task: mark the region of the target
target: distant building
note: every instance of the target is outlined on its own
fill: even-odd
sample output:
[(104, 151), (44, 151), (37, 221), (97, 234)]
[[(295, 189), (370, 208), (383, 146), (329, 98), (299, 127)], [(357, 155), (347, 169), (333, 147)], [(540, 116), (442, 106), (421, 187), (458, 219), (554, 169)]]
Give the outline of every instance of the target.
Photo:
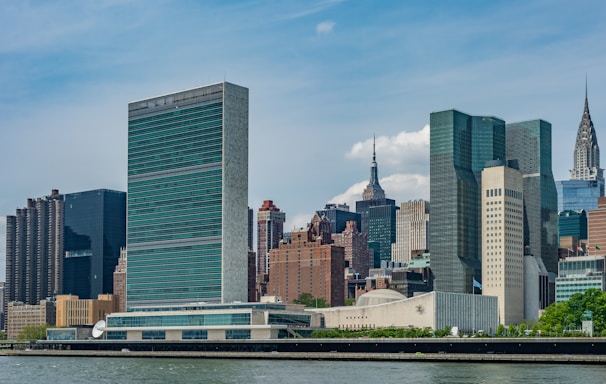
[(587, 220), (588, 224), (588, 232), (587, 251), (589, 255), (599, 255), (605, 253), (601, 248), (606, 246), (606, 197), (600, 197), (598, 200), (598, 209), (588, 211), (588, 216)]
[(600, 152), (597, 140), (597, 136), (589, 111), (587, 93), (587, 87), (586, 87), (584, 108), (582, 118), (577, 131), (577, 135), (574, 150), (574, 164), (573, 168), (570, 172), (570, 180), (557, 181), (556, 185), (558, 196), (558, 211), (579, 211), (583, 210), (587, 211), (597, 209), (597, 199), (604, 195), (604, 182), (603, 169), (600, 168)]
[[(267, 293), (271, 296), (281, 296), (283, 301), (291, 303), (303, 293), (309, 293), (316, 298), (323, 298), (332, 306), (339, 306), (344, 305), (344, 279), (345, 251), (343, 247), (330, 244), (330, 225), (327, 219), (321, 223), (309, 224), (307, 228), (291, 232), (291, 242), (282, 241), (277, 249), (270, 250), (270, 269)], [(328, 233), (328, 244), (322, 235)]]
[(120, 249), (120, 256), (113, 275), (113, 294), (116, 299), (117, 303), (117, 312), (124, 312), (127, 310), (126, 301), (126, 286), (127, 264), (127, 252), (125, 247)]
[(106, 315), (117, 312), (118, 303), (116, 296), (109, 294), (100, 294), (97, 299), (81, 299), (75, 295), (58, 295), (56, 298), (56, 321), (54, 325), (58, 327), (67, 327), (79, 325), (93, 325), (100, 320), (105, 320)]
[(308, 309), (324, 316), (326, 328), (355, 329), (367, 329), (391, 327), (412, 327), (423, 328), (428, 327), (436, 330), (448, 327), (457, 327), (461, 332), (470, 333), (481, 330), (488, 334), (496, 332), (499, 323), (497, 297), (443, 292), (431, 292), (408, 298), (397, 292), (387, 289), (379, 289), (360, 296), (355, 306), (319, 309)]
[(551, 124), (542, 120), (534, 120), (506, 125), (507, 145), (507, 159), (517, 160), (524, 177), (524, 213), (525, 217), (524, 240), (524, 245), (530, 247), (530, 253), (541, 258), (550, 274), (557, 274), (558, 251), (557, 204), (557, 194), (552, 172)]
[(105, 189), (98, 189), (89, 191), (65, 194), (65, 208), (64, 237), (65, 245), (64, 276), (63, 293), (76, 295), (83, 299), (93, 299), (99, 295), (113, 292), (113, 273), (120, 255), (120, 249), (126, 245), (126, 193)]
[(528, 320), (538, 320), (540, 311), (546, 308), (550, 303), (550, 279), (549, 274), (540, 258), (530, 254), (524, 254), (524, 318)]
[(363, 200), (356, 202), (356, 212), (361, 215), (361, 232), (368, 233), (368, 240), (374, 252), (375, 261), (373, 267), (377, 267), (382, 260), (390, 261), (392, 259), (391, 252), (391, 244), (396, 241), (396, 212), (399, 208), (395, 204), (395, 200), (385, 198), (385, 193), (379, 183), (377, 160), (373, 142), (373, 159), (371, 165), (370, 181), (363, 193)]
[(524, 319), (524, 249), (523, 180), (522, 174), (519, 170), (506, 166), (506, 161), (497, 161), (488, 162), (482, 173), (481, 198), (482, 207), (482, 295), (495, 296), (499, 298), (499, 318), (501, 324), (521, 324)]
[(48, 197), (27, 200), (27, 207), (16, 210), (15, 216), (6, 216), (6, 271), (5, 304), (16, 301), (31, 305), (37, 304), (42, 300), (63, 292), (64, 230), (64, 198), (55, 188)]
[(127, 246), (128, 253), (127, 288), (127, 307), (196, 302), (218, 303), (247, 300), (248, 234), (248, 89), (228, 82), (220, 82), (215, 84), (132, 102), (128, 106), (128, 187)]
[(349, 221), (346, 223), (346, 227), (341, 233), (332, 233), (333, 244), (344, 248), (344, 257), (349, 267), (353, 268), (362, 279), (368, 276), (368, 272), (373, 262), (373, 253), (369, 250), (368, 243), (368, 234), (358, 231), (356, 221)]
[(432, 270), (435, 276), (435, 290), (462, 293), (473, 293), (473, 280), (480, 278), (482, 270), (480, 256), (481, 235), (480, 230), (480, 206), (481, 198), (478, 192), (481, 186), (481, 172), (487, 161), (505, 158), (505, 125), (503, 120), (488, 116), (471, 116), (455, 110), (430, 113), (430, 195), (431, 207), (429, 223), (429, 230)]
[(569, 300), (572, 295), (576, 293), (583, 293), (589, 289), (594, 288), (603, 292), (606, 291), (605, 268), (605, 257), (603, 254), (596, 256), (573, 256), (559, 261), (559, 267), (558, 276), (556, 279), (556, 302), (561, 302)]
[(320, 216), (325, 215), (330, 222), (331, 232), (335, 234), (343, 232), (346, 228), (348, 221), (356, 221), (356, 226), (360, 231), (361, 227), (361, 216), (359, 213), (350, 211), (348, 204), (338, 204), (330, 203), (325, 205), (324, 209), (316, 212)]
[(430, 202), (423, 200), (407, 201), (400, 204), (400, 209), (396, 214), (396, 242), (392, 244), (392, 260), (396, 262), (402, 262), (406, 263), (413, 257), (425, 253), (429, 248), (429, 212)]
[(26, 326), (55, 325), (55, 301), (41, 300), (39, 304), (33, 305), (13, 301), (8, 303), (7, 320), (7, 340), (15, 340)]
[(586, 240), (588, 236), (587, 229), (587, 212), (584, 210), (578, 211), (567, 210), (559, 212), (558, 217), (558, 231), (560, 237), (573, 236), (579, 239)]
[(273, 249), (277, 248), (279, 242), (283, 236), (283, 230), (285, 219), (285, 213), (280, 211), (278, 207), (274, 205), (272, 200), (265, 200), (257, 213), (257, 233), (258, 237), (257, 246), (257, 275), (269, 274), (269, 252)]
[(5, 307), (5, 284), (4, 282), (0, 282), (0, 330), (4, 330), (5, 328), (5, 320), (6, 316)]

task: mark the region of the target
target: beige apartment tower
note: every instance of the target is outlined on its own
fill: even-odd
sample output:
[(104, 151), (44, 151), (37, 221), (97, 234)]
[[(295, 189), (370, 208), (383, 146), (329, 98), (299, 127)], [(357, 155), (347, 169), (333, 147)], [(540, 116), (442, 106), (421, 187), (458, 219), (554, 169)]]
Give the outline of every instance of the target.
[(428, 240), (429, 212), (430, 202), (420, 199), (401, 203), (400, 210), (396, 212), (396, 242), (392, 244), (392, 260), (396, 262), (408, 263), (412, 257), (425, 253), (429, 248)]
[(499, 315), (499, 322), (505, 325), (521, 323), (524, 319), (524, 249), (523, 238), (524, 234), (523, 209), (523, 176), (519, 170), (508, 167), (504, 161), (490, 161), (482, 172), (482, 206), (481, 210), (482, 218), (482, 295), (498, 297)]

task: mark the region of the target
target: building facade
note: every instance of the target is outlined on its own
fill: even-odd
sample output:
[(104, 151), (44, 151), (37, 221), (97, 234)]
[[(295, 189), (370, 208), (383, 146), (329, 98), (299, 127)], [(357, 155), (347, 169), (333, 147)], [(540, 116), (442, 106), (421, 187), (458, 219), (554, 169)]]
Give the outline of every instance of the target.
[(482, 295), (498, 297), (499, 307), (500, 324), (521, 324), (524, 319), (524, 254), (523, 177), (519, 170), (508, 167), (504, 161), (493, 161), (482, 171), (482, 232)]
[(598, 200), (598, 208), (594, 210), (590, 210), (587, 214), (588, 232), (587, 251), (589, 255), (598, 255), (603, 253), (602, 248), (606, 243), (606, 197), (600, 197)]
[(557, 274), (558, 250), (557, 215), (557, 194), (552, 172), (551, 124), (541, 119), (517, 123), (507, 124), (506, 128), (507, 142), (507, 159), (517, 160), (524, 177), (524, 211), (526, 223), (524, 230), (524, 245), (529, 247), (530, 253), (541, 258), (550, 273)]
[(55, 302), (47, 300), (40, 300), (39, 304), (32, 305), (14, 301), (8, 303), (7, 320), (7, 324), (6, 331), (8, 340), (15, 340), (24, 328), (27, 326), (55, 325)]
[(113, 293), (113, 273), (120, 255), (120, 249), (126, 245), (126, 192), (101, 189), (89, 191), (65, 194), (65, 204), (64, 239), (65, 243), (64, 278), (63, 293), (76, 295), (83, 299), (90, 299), (95, 298), (100, 294)]
[(371, 165), (370, 181), (363, 193), (363, 200), (356, 202), (356, 212), (361, 216), (361, 232), (368, 233), (368, 239), (370, 246), (374, 251), (374, 260), (373, 267), (378, 267), (381, 260), (391, 261), (392, 257), (391, 252), (392, 243), (396, 242), (396, 213), (399, 208), (395, 205), (395, 200), (385, 198), (385, 193), (379, 183), (378, 170), (378, 166), (376, 160), (376, 155), (373, 142), (373, 159)]
[(597, 140), (597, 135), (591, 117), (588, 106), (587, 87), (586, 87), (584, 108), (581, 120), (577, 132), (574, 150), (573, 168), (570, 172), (570, 180), (558, 181), (556, 185), (558, 194), (558, 211), (571, 210), (579, 211), (582, 210), (592, 210), (597, 208), (597, 198), (604, 195), (604, 182), (603, 169), (600, 168), (600, 152)]
[[(290, 242), (282, 241), (277, 249), (270, 250), (270, 269), (267, 293), (271, 296), (280, 296), (284, 302), (291, 303), (303, 293), (309, 293), (316, 298), (323, 298), (332, 306), (339, 306), (344, 305), (345, 286), (344, 275), (345, 251), (343, 247), (335, 246), (324, 240), (318, 227), (310, 224), (307, 229), (292, 232)], [(326, 220), (328, 234), (331, 228)]]
[(569, 300), (572, 295), (576, 293), (583, 293), (589, 289), (594, 288), (604, 292), (606, 288), (605, 271), (605, 257), (603, 254), (598, 256), (584, 256), (568, 257), (559, 261), (559, 267), (558, 276), (556, 279), (556, 302), (561, 302)]
[(61, 293), (63, 288), (64, 218), (64, 198), (55, 188), (49, 196), (35, 199), (28, 199), (26, 208), (17, 209), (15, 216), (6, 216), (6, 271), (5, 304), (16, 301), (31, 305), (37, 304), (42, 300)]
[(335, 234), (343, 232), (347, 226), (347, 222), (352, 221), (356, 221), (356, 226), (360, 231), (361, 227), (361, 216), (359, 213), (350, 211), (350, 207), (346, 204), (340, 204), (330, 203), (325, 205), (324, 209), (316, 212), (320, 216), (324, 215), (329, 219), (331, 227), (331, 232)]
[(117, 312), (126, 312), (126, 284), (127, 262), (127, 253), (126, 248), (120, 248), (120, 256), (113, 275), (113, 294), (116, 299), (117, 303)]
[(128, 175), (127, 248), (128, 252), (127, 289), (127, 307), (141, 305), (158, 305), (168, 302), (218, 302), (247, 301), (247, 292), (248, 144), (248, 89), (225, 82), (129, 103), (128, 108)]
[(349, 221), (346, 223), (346, 227), (341, 233), (332, 233), (333, 245), (345, 248), (344, 249), (344, 257), (349, 267), (354, 269), (358, 273), (360, 278), (366, 278), (373, 262), (374, 264), (374, 257), (368, 246), (368, 235), (358, 230), (356, 221)]
[(392, 262), (408, 263), (414, 256), (421, 255), (429, 249), (428, 237), (429, 223), (429, 212), (430, 202), (423, 200), (407, 201), (400, 204), (400, 209), (396, 214), (396, 242), (392, 244)]
[(279, 243), (283, 236), (283, 230), (285, 219), (285, 213), (280, 211), (278, 207), (274, 205), (272, 200), (265, 200), (259, 209), (257, 215), (257, 232), (258, 236), (257, 247), (257, 275), (264, 275), (269, 273), (269, 253), (271, 249), (277, 248)]
[(56, 298), (56, 320), (55, 325), (58, 327), (67, 327), (79, 325), (94, 325), (100, 320), (104, 320), (107, 315), (116, 312), (118, 306), (117, 299), (114, 295), (108, 294), (101, 294), (95, 299), (81, 299), (75, 295), (58, 295)]
[(430, 196), (431, 206), (429, 226), (429, 238), (432, 262), (432, 270), (435, 277), (434, 286), (436, 290), (460, 293), (473, 293), (473, 279), (480, 280), (482, 272), (480, 253), (481, 238), (480, 233), (481, 198), (479, 194), (481, 172), (487, 161), (501, 159), (504, 152), (503, 121), (493, 117), (473, 116), (454, 110), (430, 113)]

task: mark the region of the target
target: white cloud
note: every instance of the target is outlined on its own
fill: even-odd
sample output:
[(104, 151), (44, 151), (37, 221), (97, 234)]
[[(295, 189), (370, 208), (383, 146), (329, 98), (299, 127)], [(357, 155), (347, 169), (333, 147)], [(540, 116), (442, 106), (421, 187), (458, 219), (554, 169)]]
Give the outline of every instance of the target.
[(333, 30), (336, 23), (333, 21), (328, 20), (330, 21), (325, 21), (320, 23), (316, 25), (316, 33), (319, 34), (327, 34), (332, 33)]
[[(421, 130), (411, 132), (403, 131), (392, 137), (386, 136), (382, 136), (376, 137), (376, 142), (375, 146), (380, 170), (384, 168), (390, 173), (394, 172), (401, 173), (404, 167), (409, 171), (405, 173), (419, 173), (419, 168), (426, 168), (429, 161), (429, 142), (430, 138), (429, 125), (425, 125)], [(362, 159), (366, 161), (372, 157), (373, 139), (371, 138), (362, 142), (355, 143), (346, 155), (347, 158), (354, 159)]]
[[(395, 200), (397, 205), (403, 202), (410, 200), (422, 199), (429, 200), (429, 176), (416, 174), (392, 174), (379, 180), (381, 186), (385, 191), (386, 197)], [(362, 199), (362, 194), (369, 181), (361, 181), (351, 186), (344, 192), (330, 199), (329, 202), (341, 204), (345, 203), (349, 206), (351, 211), (355, 211), (355, 202)]]
[(287, 218), (287, 221), (284, 226), (284, 231), (289, 232), (293, 230), (293, 229), (297, 230), (301, 228), (306, 228), (308, 223), (311, 222), (314, 212), (309, 213), (298, 213), (292, 216)]

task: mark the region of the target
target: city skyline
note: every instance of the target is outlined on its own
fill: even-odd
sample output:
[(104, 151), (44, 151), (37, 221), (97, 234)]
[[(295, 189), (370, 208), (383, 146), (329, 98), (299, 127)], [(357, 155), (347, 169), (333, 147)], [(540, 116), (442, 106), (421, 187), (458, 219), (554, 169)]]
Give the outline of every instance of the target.
[[(383, 189), (398, 205), (406, 200), (429, 199), (429, 112), (452, 108), (474, 115), (493, 114), (512, 123), (540, 117), (553, 125), (553, 178), (566, 181), (573, 166), (573, 145), (583, 107), (587, 74), (589, 105), (599, 141), (606, 123), (606, 79), (606, 55), (598, 49), (606, 34), (606, 27), (600, 22), (606, 13), (606, 5), (593, 1), (570, 4), (566, 2), (448, 3), (407, 4), (392, 1), (375, 8), (373, 4), (330, 1), (308, 3), (220, 4), (167, 3), (149, 7), (143, 2), (115, 3), (10, 4), (3, 6), (0, 28), (7, 38), (0, 48), (2, 62), (0, 108), (4, 123), (0, 133), (3, 186), (0, 192), (0, 273), (4, 275), (5, 219), (29, 197), (45, 196), (53, 188), (69, 193), (105, 188), (126, 191), (127, 103), (134, 100), (225, 80), (250, 88), (250, 130), (249, 207), (258, 207), (265, 199), (273, 199), (287, 215), (284, 231), (303, 225), (329, 201), (354, 207), (368, 181), (368, 167), (372, 158), (373, 132)], [(277, 177), (266, 177), (263, 171), (270, 162)], [(315, 183), (315, 193), (309, 193), (309, 179)], [(309, 164), (293, 172), (293, 164)], [(578, 28), (577, 20), (583, 20), (585, 28)]]

